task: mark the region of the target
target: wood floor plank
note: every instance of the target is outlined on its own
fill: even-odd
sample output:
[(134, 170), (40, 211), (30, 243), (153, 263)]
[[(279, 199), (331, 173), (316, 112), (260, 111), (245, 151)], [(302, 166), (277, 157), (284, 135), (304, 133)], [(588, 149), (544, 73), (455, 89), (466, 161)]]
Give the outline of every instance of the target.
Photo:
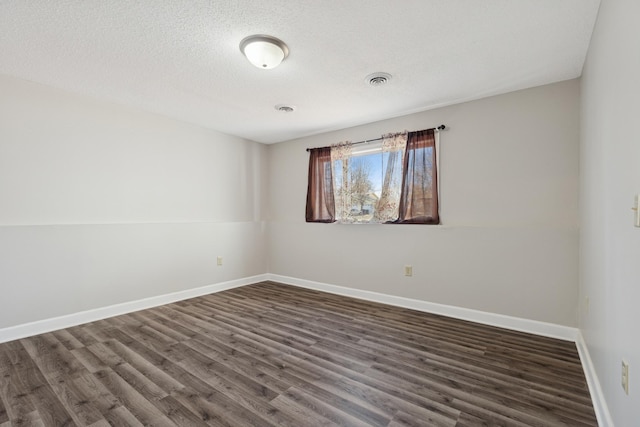
[(383, 420), (378, 424), (367, 423), (363, 420), (349, 414), (348, 404), (343, 407), (339, 408), (333, 405), (326, 403), (301, 389), (292, 387), (280, 396), (303, 407), (307, 408), (307, 415), (311, 411), (332, 422), (338, 425), (359, 427), (375, 425), (376, 426), (385, 426), (388, 424), (387, 420)]
[(81, 325), (65, 329), (68, 333), (81, 343), (84, 346), (89, 346), (99, 341), (92, 334), (88, 332), (87, 327), (89, 325)]
[(100, 381), (111, 394), (119, 399), (134, 416), (138, 420), (145, 425), (157, 424), (168, 425), (174, 425), (170, 420), (142, 395), (138, 392), (114, 371), (107, 369), (95, 373), (96, 378)]
[[(0, 393), (0, 425), (9, 421), (9, 415), (7, 411), (6, 406), (5, 400), (1, 391)], [(0, 376), (3, 376), (6, 375), (1, 372), (0, 371)]]
[(134, 368), (147, 379), (166, 393), (169, 394), (174, 391), (184, 388), (184, 385), (166, 373), (130, 348), (124, 345), (119, 340), (109, 340), (104, 343), (105, 346), (129, 365)]
[(145, 426), (124, 406), (118, 406), (108, 411), (104, 414), (105, 418), (109, 424), (113, 426), (141, 427)]
[[(96, 354), (89, 349), (92, 347), (84, 347), (75, 349), (71, 350), (71, 352), (76, 358), (89, 372), (94, 373), (108, 367)], [(95, 343), (90, 345), (92, 346), (99, 343)]]
[(0, 395), (3, 401), (6, 405), (6, 411), (10, 420), (14, 423), (21, 423), (30, 413), (35, 411), (36, 409), (31, 400), (29, 394), (29, 390), (24, 383), (24, 379), (20, 376), (19, 371), (14, 368), (16, 367), (12, 365), (5, 370), (0, 383)]
[(84, 344), (68, 331), (63, 329), (63, 330), (54, 331), (52, 334), (67, 350), (71, 350), (79, 348), (84, 347)]
[(57, 377), (59, 376), (72, 377), (85, 370), (84, 366), (67, 350), (53, 334), (49, 333), (19, 340), (29, 354), (29, 355), (36, 363), (41, 372), (47, 377)]
[(0, 381), (0, 396), (7, 405), (7, 413), (13, 420), (13, 424), (46, 423), (50, 425), (73, 425), (71, 418), (61, 403), (55, 396), (49, 384), (37, 366), (34, 360), (30, 358), (23, 345), (18, 341), (14, 341), (4, 348), (9, 364), (5, 366), (3, 381)]
[(200, 391), (188, 387), (174, 393), (173, 397), (202, 420), (209, 425), (236, 427), (241, 426), (269, 426), (273, 425), (235, 402), (233, 400), (214, 390), (210, 390), (206, 393), (199, 387)]
[[(75, 381), (80, 377), (70, 378), (65, 378), (60, 376), (50, 382), (51, 386), (51, 394), (45, 389), (40, 389), (32, 394), (38, 405), (48, 405), (54, 398), (58, 399), (66, 411), (71, 417), (77, 425), (90, 425), (102, 419), (103, 417), (100, 411), (96, 408), (94, 404), (82, 390), (78, 388)], [(40, 412), (49, 415), (53, 413), (50, 407), (44, 407)], [(42, 394), (45, 390), (48, 394)]]
[(147, 400), (152, 402), (167, 397), (169, 393), (157, 385), (143, 374), (127, 363), (122, 363), (112, 369), (142, 396)]
[(297, 418), (305, 421), (306, 425), (334, 427), (339, 425), (317, 413), (305, 405), (289, 398), (285, 395), (280, 395), (271, 403), (283, 413), (291, 417)]
[(38, 411), (34, 411), (27, 414), (18, 422), (14, 422), (13, 425), (18, 426), (23, 426), (21, 425), (32, 427), (43, 427), (46, 425), (42, 418), (40, 413)]
[(575, 343), (477, 324), (471, 322), (269, 282), (255, 284), (14, 341), (0, 344), (0, 427), (31, 425), (54, 426), (272, 426), (430, 426), (453, 427), (503, 426), (514, 427), (597, 426), (595, 415)]
[(262, 384), (271, 390), (280, 393), (291, 387), (291, 383), (280, 375), (280, 372), (276, 371), (275, 377), (268, 374), (273, 373), (273, 369), (269, 369), (259, 361), (243, 353), (229, 347), (223, 347), (223, 345), (210, 339), (200, 338), (187, 341), (184, 344), (197, 351), (204, 354), (220, 363), (230, 370), (237, 373), (243, 373), (248, 376), (258, 384)]
[(116, 397), (93, 375), (84, 375), (73, 380), (73, 387), (77, 394), (83, 396), (84, 400), (92, 405), (106, 418), (107, 414), (117, 408), (123, 405), (122, 401)]
[(185, 349), (185, 353), (191, 355), (189, 364), (179, 363), (183, 368), (201, 379), (206, 383), (265, 420), (279, 425), (296, 427), (300, 424), (299, 420), (291, 419), (284, 414), (280, 413), (269, 403), (281, 393), (271, 390), (267, 385), (261, 384), (245, 375), (234, 371), (226, 367), (192, 348)]
[(207, 423), (185, 407), (172, 396), (170, 395), (161, 399), (156, 402), (156, 406), (172, 420), (177, 426), (207, 426)]
[(428, 417), (422, 417), (418, 418), (414, 415), (399, 411), (393, 419), (388, 425), (390, 427), (456, 427), (457, 421), (446, 417), (442, 417), (437, 414), (433, 414)]

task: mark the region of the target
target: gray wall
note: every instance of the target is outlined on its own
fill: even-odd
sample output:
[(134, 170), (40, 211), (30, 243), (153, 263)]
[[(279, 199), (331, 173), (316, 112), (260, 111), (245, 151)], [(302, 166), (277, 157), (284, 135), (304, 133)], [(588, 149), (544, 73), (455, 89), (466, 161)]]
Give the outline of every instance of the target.
[[(640, 313), (638, 306), (640, 299), (640, 229), (633, 226), (634, 214), (631, 210), (635, 195), (640, 194), (640, 132), (638, 125), (640, 114), (640, 56), (638, 22), (640, 14), (640, 2), (633, 0), (603, 0), (589, 50), (582, 78), (580, 212), (581, 229), (580, 240), (580, 326), (616, 426), (640, 426)], [(622, 358), (630, 363), (630, 396), (625, 395), (620, 384)]]
[[(266, 272), (266, 146), (158, 116), (92, 100), (21, 80), (0, 76), (0, 328), (256, 275)], [(224, 266), (216, 267), (217, 255), (224, 256)]]
[[(578, 265), (578, 178), (579, 84), (577, 80), (563, 82), (278, 144), (269, 147), (269, 272), (286, 276), (570, 326), (577, 325)], [(443, 123), (451, 129), (441, 134), (441, 215), (443, 226), (306, 224), (304, 220), (308, 158), (307, 147), (324, 146), (346, 140), (359, 140), (378, 137), (384, 133), (433, 127)], [(413, 278), (403, 277), (404, 264), (413, 265)]]

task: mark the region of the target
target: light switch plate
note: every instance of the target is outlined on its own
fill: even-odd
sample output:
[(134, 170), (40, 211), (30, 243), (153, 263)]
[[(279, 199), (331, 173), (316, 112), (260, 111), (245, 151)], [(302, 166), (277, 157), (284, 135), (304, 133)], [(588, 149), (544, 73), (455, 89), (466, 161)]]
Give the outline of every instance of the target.
[(634, 223), (635, 227), (640, 227), (640, 195), (636, 195), (635, 197), (635, 201), (633, 209), (635, 214), (635, 219)]
[(629, 392), (629, 367), (628, 362), (623, 359), (621, 365), (622, 369), (621, 378), (621, 384), (623, 389), (628, 396)]

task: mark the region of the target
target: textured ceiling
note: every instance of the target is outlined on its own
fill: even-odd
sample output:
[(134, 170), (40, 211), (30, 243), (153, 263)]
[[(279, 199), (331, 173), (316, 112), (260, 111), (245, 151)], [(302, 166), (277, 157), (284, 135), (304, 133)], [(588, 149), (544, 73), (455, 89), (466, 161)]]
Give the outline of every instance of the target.
[[(600, 0), (288, 0), (230, 0), (0, 0), (0, 73), (139, 108), (261, 142), (272, 143), (397, 116), (441, 106), (580, 76)], [(239, 42), (250, 34), (268, 34), (284, 40), (290, 48), (290, 56), (276, 69), (262, 70), (251, 65), (239, 51)], [(386, 86), (372, 87), (365, 82), (366, 75), (382, 70), (394, 76)], [(292, 104), (298, 108), (293, 114), (275, 111), (275, 104)]]

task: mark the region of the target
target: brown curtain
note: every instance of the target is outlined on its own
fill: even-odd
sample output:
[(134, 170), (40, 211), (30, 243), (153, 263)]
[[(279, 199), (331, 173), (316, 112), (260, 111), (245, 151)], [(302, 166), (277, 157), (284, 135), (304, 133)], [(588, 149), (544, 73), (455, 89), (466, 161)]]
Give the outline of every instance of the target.
[(331, 147), (324, 147), (310, 150), (308, 182), (306, 209), (306, 222), (317, 222), (326, 223), (335, 222), (335, 206), (331, 162)]
[(408, 133), (407, 144), (404, 157), (403, 175), (400, 200), (398, 223), (439, 224), (438, 203), (436, 159), (435, 134), (434, 128)]

